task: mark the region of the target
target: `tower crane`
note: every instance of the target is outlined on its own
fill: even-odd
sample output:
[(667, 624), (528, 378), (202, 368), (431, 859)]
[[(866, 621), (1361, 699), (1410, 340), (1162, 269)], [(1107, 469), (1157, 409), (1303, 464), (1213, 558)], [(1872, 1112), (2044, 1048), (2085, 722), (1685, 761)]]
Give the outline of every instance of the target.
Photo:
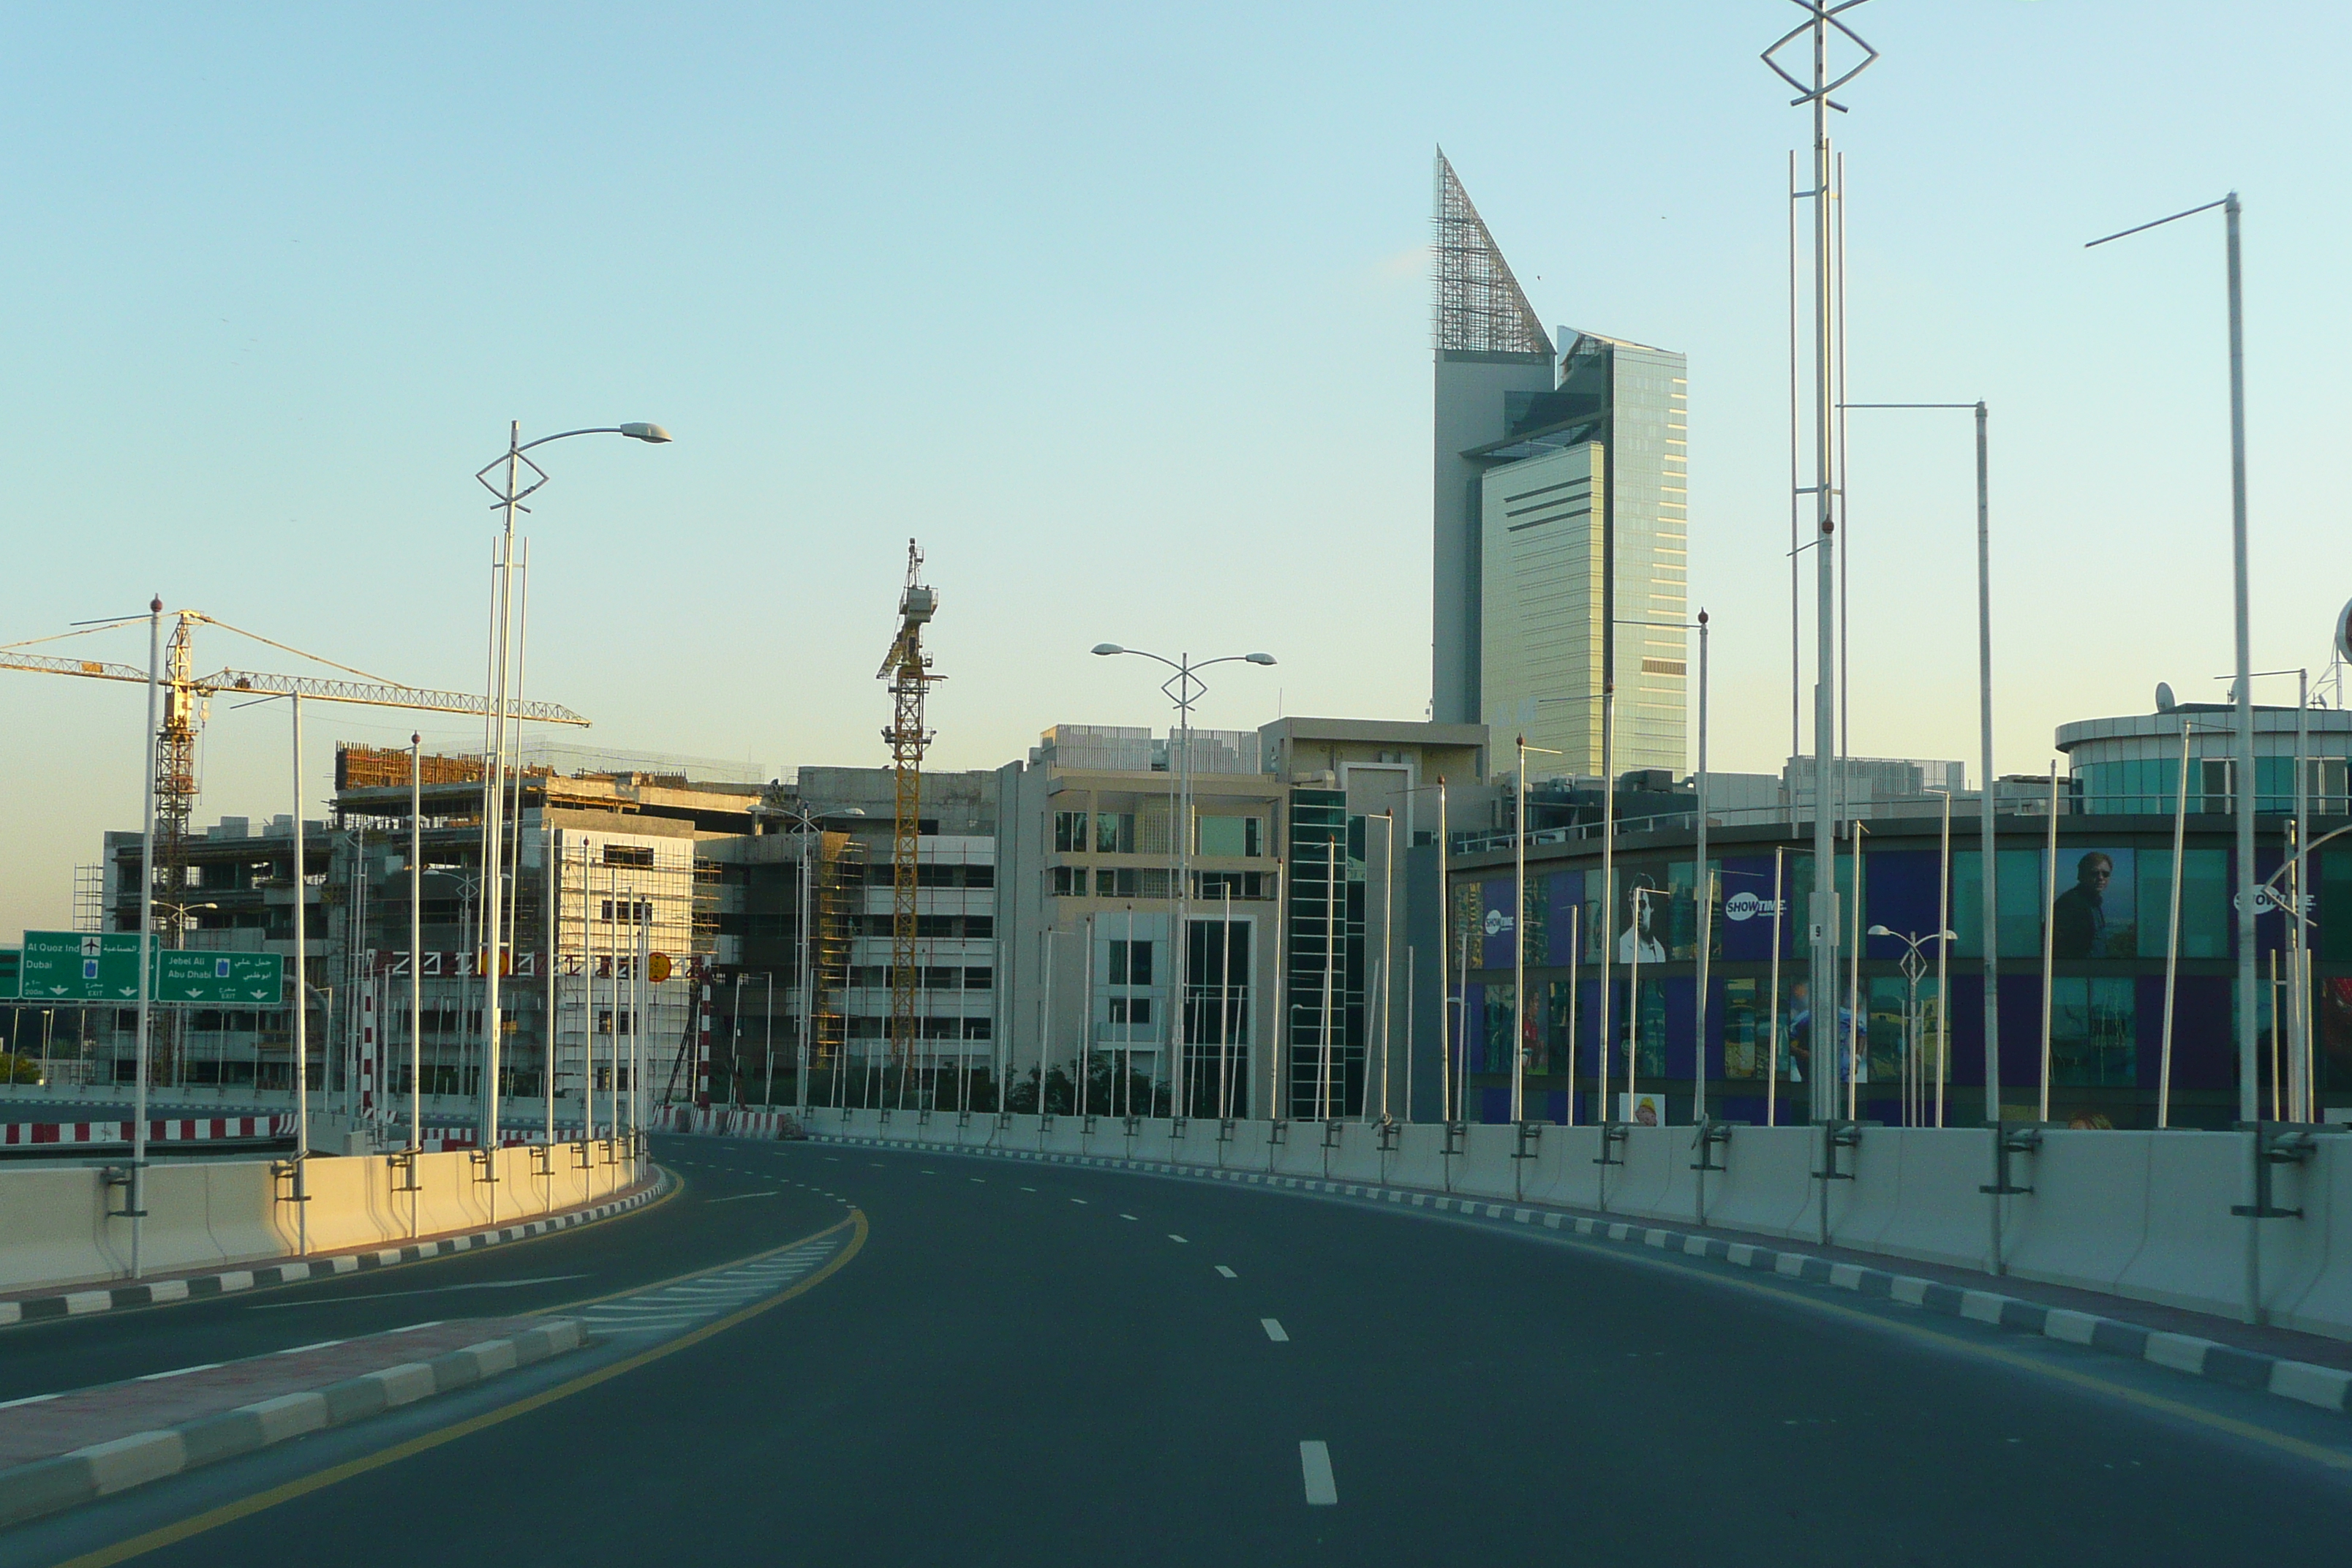
[[(315, 700), (478, 716), (490, 710), (490, 700), (477, 694), (415, 688), (386, 680), (230, 625), (199, 611), (176, 610), (160, 678), (163, 716), (154, 742), (153, 775), (156, 816), (157, 886), (176, 890), (185, 886), (186, 845), (197, 791), (194, 748), (213, 695), (224, 691), (260, 695), (297, 695)], [(294, 676), (226, 668), (204, 677), (195, 675), (194, 632), (198, 625), (209, 625), (335, 669), (352, 679)], [(117, 627), (136, 616), (89, 625), (75, 631), (0, 647), (0, 668), (146, 684), (150, 673), (134, 666), (26, 651), (33, 647)], [(509, 715), (550, 723), (586, 726), (589, 720), (559, 704), (536, 701), (510, 703)], [(180, 923), (174, 921), (165, 938), (172, 947), (181, 945)]]
[(932, 734), (924, 727), (927, 686), (945, 678), (930, 673), (931, 658), (921, 648), (922, 629), (934, 616), (937, 600), (932, 589), (919, 581), (924, 554), (910, 538), (899, 609), (900, 624), (877, 679), (891, 681), (894, 722), (881, 733), (891, 751), (896, 800), (893, 860), (890, 1051), (898, 1067), (901, 1101), (919, 1029), (916, 1017), (918, 856), (919, 844), (920, 763)]

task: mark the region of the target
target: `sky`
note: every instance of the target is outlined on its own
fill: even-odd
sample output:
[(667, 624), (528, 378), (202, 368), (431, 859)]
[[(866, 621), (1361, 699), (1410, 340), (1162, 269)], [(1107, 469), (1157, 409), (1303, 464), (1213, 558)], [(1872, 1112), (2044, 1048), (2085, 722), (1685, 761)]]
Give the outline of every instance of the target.
[[(1691, 589), (1715, 626), (1712, 759), (1717, 769), (1777, 772), (1788, 747), (1787, 158), (1810, 124), (1756, 57), (1800, 13), (1763, 0), (1461, 5), (49, 6), (17, 11), (0, 68), (7, 246), (0, 643), (166, 601), (404, 684), (479, 689), (493, 517), (473, 477), (508, 435), (656, 419), (672, 446), (588, 437), (549, 447), (531, 535), (528, 688), (593, 718), (586, 743), (796, 766), (884, 763), (882, 660), (910, 536), (939, 594), (932, 767), (990, 768), (1021, 756), (1048, 724), (1166, 724), (1150, 666), (1087, 656), (1100, 640), (1199, 656), (1267, 650), (1277, 667), (1221, 668), (1197, 721), (1248, 729), (1285, 713), (1421, 719), (1429, 697), (1430, 166), (1442, 143), (1546, 321), (1681, 349), (1690, 359)], [(2216, 698), (2231, 653), (2222, 231), (2218, 213), (2087, 252), (2084, 240), (2238, 191), (2242, 196), (2255, 668), (2324, 664), (2347, 573), (2347, 156), (2352, 11), (2282, 0), (2258, 16), (2168, 0), (1876, 0), (1849, 16), (1883, 58), (1846, 90), (1849, 394), (1855, 400), (1990, 401), (1999, 771), (2041, 772), (2060, 721), (2147, 710), (2155, 682)], [(1849, 457), (1853, 751), (1976, 760), (1972, 458), (1965, 414), (1855, 414)], [(0, 670), (0, 931), (68, 924), (72, 870), (142, 815), (144, 695), (139, 687)], [(210, 711), (196, 822), (285, 813), (295, 789), (284, 703)], [(312, 705), (299, 775), (306, 816), (325, 816), (335, 741), (405, 744), (410, 715)], [(207, 628), (199, 667), (315, 671), (289, 655)], [(143, 625), (46, 648), (143, 664)], [(479, 723), (425, 723), (427, 747), (479, 746)]]

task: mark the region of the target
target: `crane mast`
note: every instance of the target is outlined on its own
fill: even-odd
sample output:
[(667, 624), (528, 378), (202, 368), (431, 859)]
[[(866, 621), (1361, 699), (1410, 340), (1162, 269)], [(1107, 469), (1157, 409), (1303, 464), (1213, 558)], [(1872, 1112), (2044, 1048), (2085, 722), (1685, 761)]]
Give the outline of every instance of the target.
[(921, 761), (931, 736), (925, 727), (925, 697), (928, 685), (942, 678), (930, 673), (930, 658), (921, 649), (922, 630), (936, 611), (936, 594), (919, 580), (924, 555), (910, 538), (899, 609), (900, 624), (877, 678), (890, 681), (894, 722), (882, 733), (891, 751), (896, 795), (892, 869), (892, 924), (890, 1050), (899, 1075), (899, 1098), (903, 1103), (907, 1074), (913, 1060), (919, 1031), (915, 1010), (915, 992), (919, 972), (917, 951), (917, 903)]
[[(163, 708), (152, 759), (157, 834), (154, 897), (174, 910), (162, 939), (172, 948), (183, 946), (188, 839), (198, 786), (194, 756), (208, 700), (216, 691), (299, 696), (318, 700), (462, 714), (483, 714), (491, 703), (476, 694), (417, 689), (386, 681), (230, 626), (199, 611), (176, 611), (159, 680)], [(194, 631), (198, 624), (209, 624), (331, 667), (356, 679), (338, 679), (224, 668), (201, 678), (195, 674)], [(149, 672), (132, 666), (25, 651), (34, 643), (0, 647), (0, 668), (146, 684)], [(509, 703), (510, 714), (544, 722), (585, 725), (588, 720), (555, 703)], [(170, 1012), (152, 1047), (157, 1081), (170, 1081), (174, 1046)]]

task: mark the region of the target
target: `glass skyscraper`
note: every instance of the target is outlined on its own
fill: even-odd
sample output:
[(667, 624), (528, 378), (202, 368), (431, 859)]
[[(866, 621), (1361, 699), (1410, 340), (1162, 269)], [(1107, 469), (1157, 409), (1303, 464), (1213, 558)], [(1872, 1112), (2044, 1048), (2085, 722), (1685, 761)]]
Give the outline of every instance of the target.
[(1684, 769), (1686, 751), (1686, 363), (1682, 354), (1585, 332), (1546, 335), (1442, 153), (1438, 155), (1433, 714), (1438, 721), (1482, 722), (1494, 727), (1498, 746), (1514, 735), (1562, 754), (1530, 760), (1530, 773), (1596, 774), (1603, 770), (1602, 691), (1613, 684), (1618, 699), (1613, 770)]

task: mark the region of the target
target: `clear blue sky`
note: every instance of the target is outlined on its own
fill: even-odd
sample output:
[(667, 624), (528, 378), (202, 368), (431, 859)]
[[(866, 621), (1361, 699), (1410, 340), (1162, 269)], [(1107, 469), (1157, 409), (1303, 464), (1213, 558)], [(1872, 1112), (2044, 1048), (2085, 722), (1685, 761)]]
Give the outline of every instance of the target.
[[(1295, 712), (1420, 717), (1427, 696), (1430, 370), (1425, 256), (1432, 145), (1444, 142), (1546, 320), (1684, 349), (1691, 360), (1692, 586), (1717, 624), (1717, 766), (1776, 770), (1786, 709), (1783, 170), (1807, 127), (1755, 56), (1798, 12), (1763, 0), (1669, 4), (1162, 7), (89, 6), (19, 10), (0, 65), (7, 213), (4, 641), (142, 606), (152, 592), (394, 679), (478, 686), (489, 516), (470, 478), (519, 417), (530, 432), (646, 417), (673, 427), (673, 447), (582, 441), (557, 447), (534, 534), (531, 686), (591, 714), (605, 744), (800, 763), (880, 763), (881, 659), (907, 536), (922, 538), (940, 594), (937, 765), (995, 766), (1055, 721), (1165, 722), (1142, 666), (1086, 658), (1092, 643), (1277, 654), (1278, 670), (1225, 673), (1202, 719), (1237, 728)], [(2040, 770), (2062, 719), (2142, 710), (2157, 679), (2201, 696), (2230, 657), (2221, 243), (2218, 216), (2086, 255), (2084, 239), (2239, 189), (2246, 198), (2257, 661), (2321, 664), (2346, 572), (2347, 13), (2340, 5), (1877, 0), (1855, 16), (1885, 58), (1848, 92), (1853, 395), (1992, 402), (2002, 770)], [(1965, 417), (1879, 415), (1853, 442), (1856, 751), (1974, 759), (1972, 573)], [(142, 694), (136, 688), (0, 673), (0, 932), (66, 921), (71, 867), (139, 816)], [(287, 809), (283, 711), (215, 707), (198, 820)], [(404, 742), (404, 716), (319, 711), (305, 794), (322, 813), (334, 738)], [(205, 664), (288, 660), (218, 638)], [(90, 640), (103, 657), (143, 658), (136, 631)]]

